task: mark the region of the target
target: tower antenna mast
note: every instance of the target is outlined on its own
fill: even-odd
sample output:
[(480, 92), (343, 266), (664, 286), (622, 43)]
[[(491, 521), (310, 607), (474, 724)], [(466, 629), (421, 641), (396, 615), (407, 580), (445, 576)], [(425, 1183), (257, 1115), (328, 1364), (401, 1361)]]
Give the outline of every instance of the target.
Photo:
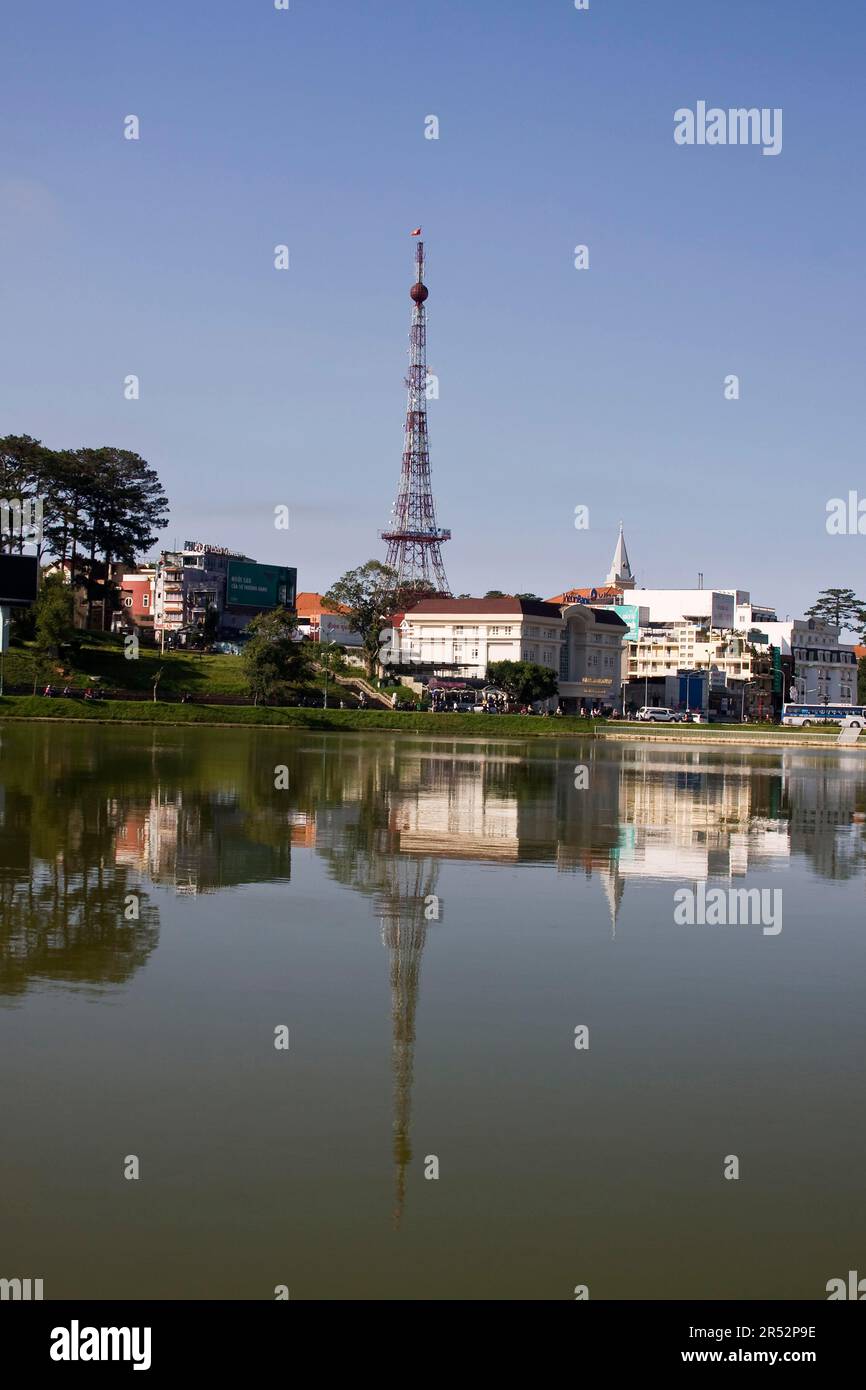
[[(451, 531), (437, 526), (431, 483), (427, 413), (426, 301), (430, 293), (424, 282), (425, 261), (423, 240), (416, 242), (415, 264), (416, 276), (409, 295), (413, 303), (409, 342), (409, 371), (406, 380), (408, 395), (401, 471), (391, 527), (379, 534), (388, 544), (386, 564), (395, 571), (394, 598), (398, 604), (410, 598), (415, 590), (427, 595), (450, 596), (440, 545), (451, 538)], [(420, 237), (421, 228), (411, 234)]]

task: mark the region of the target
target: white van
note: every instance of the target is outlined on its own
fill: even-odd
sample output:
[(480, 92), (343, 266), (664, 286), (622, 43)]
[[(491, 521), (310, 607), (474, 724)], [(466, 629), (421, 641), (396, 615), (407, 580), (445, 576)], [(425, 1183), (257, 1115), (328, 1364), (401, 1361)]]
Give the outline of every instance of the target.
[(667, 707), (660, 707), (642, 706), (636, 716), (637, 720), (649, 722), (681, 722), (683, 716)]

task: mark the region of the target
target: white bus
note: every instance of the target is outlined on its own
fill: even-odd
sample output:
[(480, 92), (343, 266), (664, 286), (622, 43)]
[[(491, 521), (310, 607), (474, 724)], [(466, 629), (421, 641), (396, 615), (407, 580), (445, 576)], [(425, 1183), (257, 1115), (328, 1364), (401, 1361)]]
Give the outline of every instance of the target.
[(840, 723), (848, 719), (851, 727), (862, 727), (866, 722), (866, 706), (851, 705), (811, 704), (795, 702), (783, 704), (782, 717), (782, 725), (806, 727), (815, 724)]

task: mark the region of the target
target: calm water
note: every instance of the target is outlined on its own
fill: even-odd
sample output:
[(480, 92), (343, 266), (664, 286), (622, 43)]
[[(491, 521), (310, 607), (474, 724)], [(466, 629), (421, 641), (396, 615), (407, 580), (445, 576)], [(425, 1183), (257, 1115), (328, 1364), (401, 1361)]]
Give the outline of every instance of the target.
[[(866, 1123), (863, 1112), (866, 764), (857, 753), (785, 750), (743, 752), (565, 741), (521, 744), (253, 731), (0, 727), (0, 1051), (3, 1093), (1, 1277), (43, 1277), (46, 1298), (272, 1298), (277, 1284), (302, 1298), (570, 1298), (579, 1283), (595, 1298), (824, 1298), (827, 1279), (866, 1268)], [(675, 924), (673, 892), (705, 880), (709, 886), (783, 889), (783, 928)], [(739, 1181), (722, 1178), (727, 1154), (740, 1158)], [(140, 1158), (140, 1180), (123, 1178), (125, 1156)], [(289, 1051), (274, 1048), (278, 1026), (290, 1028)], [(573, 1046), (578, 1025), (589, 1026), (589, 1050)], [(427, 1156), (439, 1158), (439, 1181), (424, 1178)], [(275, 790), (275, 766), (287, 766), (289, 789)]]

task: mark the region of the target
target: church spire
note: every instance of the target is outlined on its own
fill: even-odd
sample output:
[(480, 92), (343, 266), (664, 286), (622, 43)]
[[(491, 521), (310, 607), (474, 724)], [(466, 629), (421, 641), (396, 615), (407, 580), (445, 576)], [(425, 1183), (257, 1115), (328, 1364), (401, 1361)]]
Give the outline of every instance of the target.
[(631, 569), (623, 533), (623, 524), (621, 520), (619, 531), (619, 536), (610, 571), (605, 582), (609, 585), (626, 589), (631, 589), (635, 587), (635, 580)]

